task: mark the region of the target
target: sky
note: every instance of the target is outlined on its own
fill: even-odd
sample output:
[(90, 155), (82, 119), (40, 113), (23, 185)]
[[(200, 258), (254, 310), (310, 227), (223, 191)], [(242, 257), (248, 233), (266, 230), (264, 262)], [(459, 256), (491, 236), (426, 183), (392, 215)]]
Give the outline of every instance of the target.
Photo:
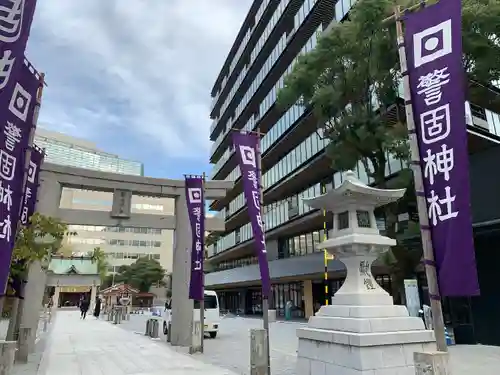
[(210, 173), (209, 156), (210, 144), (209, 140), (211, 89), (247, 12), (252, 0), (39, 0), (27, 50), (27, 57), (39, 71), (46, 73), (46, 83), (38, 126), (93, 141), (101, 149), (124, 158), (144, 162), (146, 176), (172, 178), (182, 178), (183, 174)]

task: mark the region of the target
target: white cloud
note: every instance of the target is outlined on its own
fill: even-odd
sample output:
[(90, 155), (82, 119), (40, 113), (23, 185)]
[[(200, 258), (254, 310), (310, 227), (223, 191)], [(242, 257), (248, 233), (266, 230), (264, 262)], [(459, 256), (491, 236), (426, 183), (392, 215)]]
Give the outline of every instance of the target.
[(194, 157), (207, 159), (209, 144), (208, 136), (210, 124), (209, 113), (211, 87), (250, 5), (251, 0), (39, 0), (27, 55), (39, 69), (47, 73), (48, 87), (45, 92), (40, 122), (44, 126), (75, 135), (96, 139), (101, 129), (118, 134), (125, 130), (137, 137), (138, 142), (152, 142), (169, 157), (180, 158), (191, 157), (193, 148), (198, 154)]

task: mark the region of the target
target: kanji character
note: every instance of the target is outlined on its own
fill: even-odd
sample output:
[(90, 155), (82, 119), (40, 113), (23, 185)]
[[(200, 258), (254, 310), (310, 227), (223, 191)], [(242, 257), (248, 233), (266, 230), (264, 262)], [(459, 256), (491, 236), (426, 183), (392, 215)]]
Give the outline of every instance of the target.
[(11, 57), (12, 55), (12, 51), (10, 50), (5, 50), (3, 54), (2, 58), (0, 58), (0, 89), (3, 89), (8, 84), (11, 72), (13, 67), (15, 63), (16, 58), (15, 57)]
[[(455, 201), (456, 197), (451, 195), (451, 189), (448, 185), (445, 189), (445, 196), (442, 200), (436, 195), (434, 190), (431, 190), (430, 195), (427, 199), (429, 205), (428, 207), (429, 219), (432, 225), (435, 226), (437, 225), (439, 221), (445, 221), (458, 216), (459, 211), (453, 211), (452, 204)], [(443, 204), (445, 209), (443, 212)]]
[(3, 180), (11, 181), (14, 177), (16, 165), (16, 158), (3, 150), (0, 149), (0, 178), (5, 179)]
[(2, 239), (6, 239), (9, 243), (12, 235), (12, 231), (11, 224), (12, 226), (10, 214), (8, 214), (4, 220), (0, 222), (0, 238)]
[(445, 72), (449, 69), (446, 67), (442, 69), (437, 69), (432, 72), (420, 77), (419, 78), (419, 84), (417, 85), (417, 89), (421, 89), (416, 93), (420, 95), (424, 93), (424, 100), (427, 105), (432, 105), (436, 104), (440, 101), (442, 96), (441, 87), (450, 82), (449, 78), (450, 74)]
[(423, 158), (425, 164), (424, 169), (424, 177), (428, 178), (430, 184), (433, 185), (434, 183), (434, 177), (439, 173), (443, 173), (445, 181), (449, 181), (450, 173), (454, 167), (454, 157), (453, 148), (448, 149), (446, 143), (441, 146), (442, 151), (432, 154), (431, 149), (426, 149), (427, 156)]
[(7, 206), (7, 210), (10, 211), (13, 203), (12, 200), (12, 196), (13, 192), (9, 184), (5, 187), (4, 188), (3, 183), (4, 182), (0, 181), (0, 202), (5, 205)]
[(422, 113), (420, 116), (421, 136), (424, 144), (430, 144), (444, 139), (450, 134), (450, 118), (449, 103), (444, 105)]
[(374, 287), (373, 282), (371, 278), (366, 278), (368, 279), (364, 279), (364, 284), (366, 288), (366, 289), (370, 290), (374, 290), (375, 289), (375, 285)]
[[(4, 130), (4, 133), (6, 137), (5, 144), (8, 151), (14, 151), (16, 144), (20, 143), (22, 136), (22, 130), (11, 122), (7, 121), (7, 123)], [(30, 168), (32, 162), (30, 160)]]
[(7, 0), (8, 5), (2, 5), (0, 9), (0, 42), (7, 43), (12, 43), (16, 41), (19, 37), (22, 29), (22, 23), (24, 16), (23, 14), (25, 6), (25, 0)]

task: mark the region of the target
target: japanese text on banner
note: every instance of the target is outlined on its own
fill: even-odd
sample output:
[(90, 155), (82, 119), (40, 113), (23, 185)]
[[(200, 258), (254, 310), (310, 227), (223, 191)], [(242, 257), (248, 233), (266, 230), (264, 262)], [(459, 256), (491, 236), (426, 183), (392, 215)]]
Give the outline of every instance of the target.
[(463, 65), (461, 0), (445, 0), (404, 15), (406, 53), (416, 137), (419, 151), (419, 162), (422, 174), (423, 189), (422, 193), (426, 203), (429, 228), (431, 232), (432, 248), (438, 275), (440, 291), (443, 296), (470, 296), (479, 294), (473, 237), (470, 203), (469, 159), (467, 143), (468, 137), (465, 118), (465, 85), (466, 77)]

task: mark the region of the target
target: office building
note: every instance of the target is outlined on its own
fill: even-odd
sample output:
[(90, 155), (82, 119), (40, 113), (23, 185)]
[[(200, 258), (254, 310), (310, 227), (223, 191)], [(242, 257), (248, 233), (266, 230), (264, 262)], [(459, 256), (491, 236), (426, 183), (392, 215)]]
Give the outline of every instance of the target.
[[(275, 104), (277, 95), (299, 54), (306, 53), (315, 47), (318, 38), (331, 23), (343, 20), (356, 1), (308, 0), (254, 0), (211, 91), (212, 98), (210, 138), (213, 142), (209, 160), (213, 163), (212, 179), (235, 181), (235, 186), (226, 198), (212, 202), (211, 207), (226, 219), (226, 231), (208, 248), (208, 261), (210, 272), (206, 276), (207, 288), (219, 290), (222, 309), (248, 314), (262, 313), (259, 273), (240, 175), (230, 136), (231, 129), (257, 130), (265, 134), (261, 140), (264, 198), (264, 215), (267, 251), (272, 282), (271, 308), (277, 309), (277, 315), (283, 315), (286, 302), (291, 301), (295, 307), (293, 314), (298, 318), (307, 318), (340, 288), (345, 277), (343, 265), (337, 261), (330, 261), (328, 267), (329, 296), (325, 296), (323, 281), (323, 253), (316, 250), (316, 245), (324, 239), (324, 221), (330, 228), (331, 216), (305, 206), (301, 200), (337, 186), (342, 182), (341, 172), (332, 170), (324, 149), (329, 142), (318, 134), (315, 120), (309, 111), (297, 104), (285, 109), (278, 109)], [(482, 291), (482, 303), (494, 304), (499, 314), (500, 305), (485, 280), (490, 277), (489, 262), (484, 260), (484, 238), (492, 238), (495, 220), (500, 219), (500, 206), (492, 207), (488, 200), (498, 201), (494, 188), (483, 188), (487, 168), (492, 168), (495, 155), (500, 156), (500, 116), (493, 112), (466, 102), (472, 185), (472, 196), (478, 266)], [(463, 299), (445, 299), (444, 304), (446, 322), (460, 332), (462, 338), (475, 335), (475, 341), (499, 340), (473, 326), (470, 319), (474, 301)], [(372, 270), (377, 280), (387, 291), (392, 292), (393, 287), (388, 268), (381, 264)], [(425, 274), (420, 270), (419, 284), (423, 303), (428, 301)], [(388, 177), (395, 174), (404, 167), (400, 162), (391, 158), (387, 170)], [(362, 165), (358, 165), (356, 172), (359, 178), (366, 183), (370, 182)], [(486, 310), (478, 308), (473, 313), (493, 323)], [(384, 229), (384, 218), (381, 212), (377, 218), (380, 230)], [(400, 220), (404, 222), (413, 212), (402, 212)], [(457, 316), (458, 306), (469, 314)]]
[(35, 143), (40, 147), (45, 149), (46, 153), (45, 161), (51, 163), (106, 172), (143, 176), (144, 172), (143, 164), (139, 162), (122, 159), (116, 155), (100, 151), (96, 145), (86, 140), (76, 138), (60, 133), (46, 130), (38, 127), (35, 134)]
[[(63, 248), (67, 252), (78, 254), (85, 254), (92, 251), (95, 247), (99, 247), (108, 254), (109, 273), (116, 272), (121, 265), (130, 265), (140, 257), (147, 257), (158, 260), (167, 272), (172, 272), (173, 238), (173, 231), (153, 228), (136, 228), (124, 226), (116, 227), (109, 227), (86, 225), (69, 225), (69, 231), (78, 235), (68, 237)], [(123, 159), (115, 155), (101, 151), (93, 143), (66, 135), (37, 128), (34, 142), (40, 147), (45, 149), (46, 154), (45, 161), (56, 164), (107, 172), (140, 176), (144, 176), (144, 168), (142, 163)], [(64, 187), (62, 192), (60, 208), (105, 211), (111, 211), (112, 203), (112, 193), (77, 189)], [(162, 215), (174, 215), (174, 200), (167, 198), (145, 197), (133, 195), (131, 211), (135, 213)]]

